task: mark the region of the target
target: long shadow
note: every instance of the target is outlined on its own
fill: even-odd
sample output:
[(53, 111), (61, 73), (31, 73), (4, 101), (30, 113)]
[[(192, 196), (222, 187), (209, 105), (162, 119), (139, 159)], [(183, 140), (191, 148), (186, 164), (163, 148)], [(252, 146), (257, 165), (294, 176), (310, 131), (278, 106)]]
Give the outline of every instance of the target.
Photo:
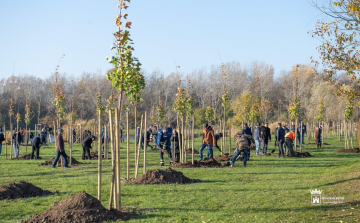
[(348, 182), (355, 180), (360, 180), (360, 177), (354, 177), (354, 178), (343, 180), (338, 181), (330, 183), (325, 184), (323, 185), (319, 185), (322, 186), (330, 186), (343, 183)]

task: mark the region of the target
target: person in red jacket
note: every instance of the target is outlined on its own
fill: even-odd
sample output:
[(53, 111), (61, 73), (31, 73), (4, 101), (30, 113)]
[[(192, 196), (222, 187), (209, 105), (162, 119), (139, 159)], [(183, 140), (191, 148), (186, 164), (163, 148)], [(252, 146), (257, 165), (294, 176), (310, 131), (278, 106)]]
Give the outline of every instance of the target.
[(289, 151), (290, 151), (291, 156), (294, 157), (293, 144), (293, 142), (295, 138), (295, 132), (291, 131), (285, 134), (285, 142)]

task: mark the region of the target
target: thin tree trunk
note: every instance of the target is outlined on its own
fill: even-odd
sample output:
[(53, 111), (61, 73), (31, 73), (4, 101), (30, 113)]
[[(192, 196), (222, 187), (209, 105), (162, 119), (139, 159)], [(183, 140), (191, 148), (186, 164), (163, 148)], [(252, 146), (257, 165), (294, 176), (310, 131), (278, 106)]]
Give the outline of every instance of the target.
[(143, 170), (143, 174), (147, 173), (146, 172), (146, 156), (147, 140), (147, 111), (145, 111), (144, 129), (144, 157)]
[(303, 124), (302, 120), (300, 123), (300, 152), (302, 152), (302, 146), (303, 142), (302, 144), (303, 131), (302, 128)]
[(194, 166), (194, 115), (192, 115), (192, 163)]
[[(5, 159), (7, 160), (8, 159), (7, 154), (7, 146), (6, 139), (7, 139), (6, 136), (7, 138), (6, 131), (6, 127), (4, 123), (4, 129), (5, 143)], [(10, 139), (11, 141), (11, 137), (10, 135)]]
[(126, 124), (127, 140), (127, 179), (131, 178), (129, 177), (130, 171), (130, 156), (129, 152), (130, 154), (129, 139), (129, 111), (127, 111), (126, 114), (126, 118), (127, 122), (126, 120), (127, 126)]
[[(115, 153), (114, 138), (113, 123), (112, 112), (113, 111), (109, 110), (109, 120), (110, 134), (111, 146), (112, 164), (112, 172), (111, 183), (110, 192), (109, 207), (109, 211), (112, 207), (112, 202), (117, 199), (112, 199), (114, 198), (115, 178)], [(114, 207), (116, 210), (116, 202), (114, 202)]]
[(295, 122), (295, 143), (294, 141), (295, 152), (297, 152), (297, 128), (298, 120), (296, 117)]
[[(101, 189), (102, 171), (102, 146), (101, 142), (99, 142), (98, 145), (98, 199), (100, 202), (101, 204)], [(100, 129), (102, 128), (103, 124), (103, 115), (102, 110), (99, 110), (99, 121), (98, 126), (99, 130), (98, 135), (98, 139), (101, 140), (102, 135), (101, 134)], [(104, 143), (105, 141), (105, 135), (104, 137)]]
[(134, 152), (135, 150), (134, 156), (135, 154), (135, 164), (136, 166), (137, 154), (137, 144), (136, 140), (137, 126), (137, 109), (135, 105), (134, 107), (134, 121), (135, 137), (135, 141), (134, 146), (135, 144), (134, 150), (135, 148)]
[(141, 145), (142, 127), (143, 129), (143, 115), (141, 115), (140, 130), (139, 135), (138, 148), (136, 153), (137, 153), (136, 159), (135, 172), (135, 178), (139, 177), (138, 176), (139, 164), (140, 155)]
[(121, 191), (120, 179), (120, 147), (119, 142), (120, 138), (119, 131), (119, 109), (115, 108), (115, 141), (116, 159), (116, 196), (117, 210), (121, 211), (121, 199), (120, 195)]
[(28, 136), (27, 132), (28, 134), (27, 129), (27, 124), (26, 122), (25, 135), (25, 142), (26, 152), (27, 154), (27, 150), (28, 142), (27, 144), (28, 140), (27, 142), (28, 138), (27, 134)]
[(182, 146), (182, 137), (183, 137), (181, 133), (181, 126), (179, 126), (180, 122), (179, 117), (179, 115), (177, 115), (177, 125), (179, 137), (178, 136), (179, 140), (179, 149), (180, 159), (180, 163), (183, 163), (183, 159)]

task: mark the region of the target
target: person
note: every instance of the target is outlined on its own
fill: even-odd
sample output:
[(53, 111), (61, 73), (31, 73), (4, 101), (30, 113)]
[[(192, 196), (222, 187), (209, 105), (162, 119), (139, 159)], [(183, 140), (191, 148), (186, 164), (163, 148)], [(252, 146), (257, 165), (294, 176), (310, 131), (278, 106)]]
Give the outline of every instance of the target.
[(43, 128), (41, 132), (41, 143), (42, 145), (46, 145), (46, 141), (47, 133), (45, 128)]
[(0, 128), (0, 154), (1, 156), (2, 148), (2, 142), (5, 141), (5, 137), (3, 131), (2, 133), (2, 128)]
[(271, 141), (271, 135), (270, 130), (268, 123), (265, 123), (265, 126), (262, 126), (261, 129), (261, 139), (263, 143), (262, 153), (265, 154), (267, 153), (268, 145), (268, 141)]
[(279, 153), (278, 157), (281, 158), (279, 157), (284, 157), (283, 145), (285, 141), (285, 130), (281, 127), (281, 123), (278, 123), (278, 127), (276, 135), (277, 137), (277, 145), (279, 149)]
[(242, 135), (243, 134), (252, 135), (251, 128), (249, 128), (247, 123), (244, 123), (244, 126), (240, 134)]
[(261, 144), (261, 140), (260, 142), (261, 136), (261, 132), (260, 123), (257, 123), (255, 127), (254, 133), (254, 137), (256, 148), (256, 155), (259, 155)]
[[(295, 157), (293, 149), (293, 143), (295, 139), (295, 132), (291, 131), (292, 132), (287, 132), (285, 135), (285, 143), (288, 151), (290, 151), (291, 156), (294, 157)], [(285, 154), (288, 155), (288, 152)]]
[(244, 134), (237, 134), (236, 137), (236, 148), (235, 153), (232, 159), (232, 161), (230, 167), (234, 167), (233, 166), (238, 156), (242, 153), (244, 154), (243, 163), (243, 167), (246, 167), (246, 164), (248, 160), (248, 156), (250, 153), (250, 147), (252, 143), (256, 143), (255, 142), (254, 138), (250, 135)]
[(292, 120), (291, 125), (291, 131), (295, 132), (295, 124)]
[(39, 150), (41, 146), (41, 141), (40, 137), (35, 137), (32, 141), (32, 150), (31, 157), (29, 158), (34, 159), (34, 152), (35, 154), (35, 159), (39, 159)]
[[(177, 129), (174, 129), (172, 134), (171, 139), (170, 139), (173, 144), (175, 148), (174, 149), (175, 157), (179, 162), (180, 158), (180, 154), (179, 139), (179, 134)], [(181, 140), (182, 136), (180, 133), (180, 138)]]
[(58, 131), (58, 135), (56, 141), (56, 156), (54, 160), (52, 165), (52, 169), (54, 169), (55, 168), (60, 157), (60, 155), (62, 156), (64, 163), (64, 167), (66, 168), (70, 168), (72, 167), (68, 166), (67, 154), (65, 152), (63, 136), (63, 129), (59, 128)]
[[(152, 134), (152, 130), (150, 127), (147, 131), (146, 139), (147, 143), (146, 148), (149, 147), (152, 149), (154, 148), (150, 145), (151, 139), (150, 141), (150, 137)], [(144, 149), (144, 132), (141, 137), (141, 149)]]
[(213, 158), (212, 146), (213, 147), (215, 143), (215, 138), (214, 131), (211, 126), (207, 125), (209, 124), (207, 122), (205, 125), (204, 123), (203, 136), (202, 145), (201, 145), (199, 153), (200, 155), (200, 162), (203, 158), (203, 154), (202, 153), (204, 148), (206, 147), (207, 149), (207, 154), (206, 158)]
[(15, 132), (12, 136), (12, 141), (14, 150), (14, 154), (15, 158), (19, 156), (20, 147), (22, 140), (22, 134), (21, 136), (20, 132)]
[(140, 127), (137, 127), (136, 132), (136, 144), (138, 145), (140, 138)]
[(92, 142), (96, 140), (96, 137), (93, 135), (89, 135), (91, 136), (87, 136), (82, 142), (83, 151), (82, 156), (82, 160), (85, 160), (85, 156), (87, 156), (88, 160), (91, 160), (90, 150), (92, 147)]
[(202, 143), (200, 147), (199, 152), (200, 160), (199, 160), (200, 162), (203, 158), (203, 150), (206, 146), (204, 143), (204, 141), (206, 130), (208, 126), (208, 123), (205, 123), (203, 127), (203, 130)]
[(157, 143), (159, 147), (160, 159), (160, 163), (162, 167), (164, 164), (164, 160), (163, 156), (164, 154), (164, 150), (166, 150), (168, 158), (170, 159), (170, 163), (172, 164), (172, 159), (171, 146), (171, 142), (172, 128), (168, 126), (167, 130), (163, 129), (158, 129), (158, 134)]
[(302, 144), (304, 144), (304, 135), (307, 134), (307, 129), (305, 124), (303, 124), (302, 127)]
[(73, 132), (73, 143), (77, 142), (76, 141), (76, 132), (74, 127)]
[(153, 143), (154, 141), (154, 150), (158, 149), (157, 148), (157, 142), (156, 144), (157, 140), (157, 135), (158, 137), (157, 131), (158, 129), (156, 125), (154, 125), (151, 137), (152, 141)]
[(317, 147), (318, 148), (320, 147), (321, 149), (321, 133), (322, 133), (320, 128), (318, 127), (317, 126), (315, 132), (315, 136)]
[(215, 146), (213, 147), (215, 147), (221, 152), (222, 152), (220, 148), (217, 143), (219, 139), (220, 140), (223, 136), (223, 134), (221, 133), (217, 133), (219, 134), (215, 134)]

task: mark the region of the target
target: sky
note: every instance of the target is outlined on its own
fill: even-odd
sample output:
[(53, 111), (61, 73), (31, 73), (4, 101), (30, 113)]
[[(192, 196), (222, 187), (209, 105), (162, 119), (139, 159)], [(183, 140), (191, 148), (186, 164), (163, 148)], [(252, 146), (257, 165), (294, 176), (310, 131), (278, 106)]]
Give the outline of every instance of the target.
[[(254, 60), (274, 66), (276, 75), (285, 70), (290, 70), (295, 64), (310, 64), (310, 56), (319, 57), (316, 48), (320, 44), (319, 40), (312, 38), (308, 32), (314, 29), (316, 20), (323, 18), (321, 13), (306, 0), (255, 0), (251, 1), (245, 0), (131, 0), (128, 10), (128, 20), (132, 22), (131, 34), (135, 50), (134, 54), (142, 64), (142, 69), (148, 73), (158, 69), (166, 75), (176, 71), (175, 61), (180, 68), (178, 72), (187, 73), (197, 69), (209, 68), (213, 65), (220, 65), (220, 57), (222, 63), (237, 61), (243, 65), (251, 64)], [(117, 0), (64, 0), (60, 1), (38, 0), (29, 1), (21, 0), (0, 0), (0, 79), (13, 75), (34, 75), (40, 77), (47, 77), (53, 73), (62, 55), (66, 55), (60, 62), (59, 72), (74, 76), (78, 76), (85, 72), (92, 73), (100, 71), (104, 74), (111, 66), (105, 58), (115, 54), (110, 49), (116, 27), (114, 18), (118, 14)]]

